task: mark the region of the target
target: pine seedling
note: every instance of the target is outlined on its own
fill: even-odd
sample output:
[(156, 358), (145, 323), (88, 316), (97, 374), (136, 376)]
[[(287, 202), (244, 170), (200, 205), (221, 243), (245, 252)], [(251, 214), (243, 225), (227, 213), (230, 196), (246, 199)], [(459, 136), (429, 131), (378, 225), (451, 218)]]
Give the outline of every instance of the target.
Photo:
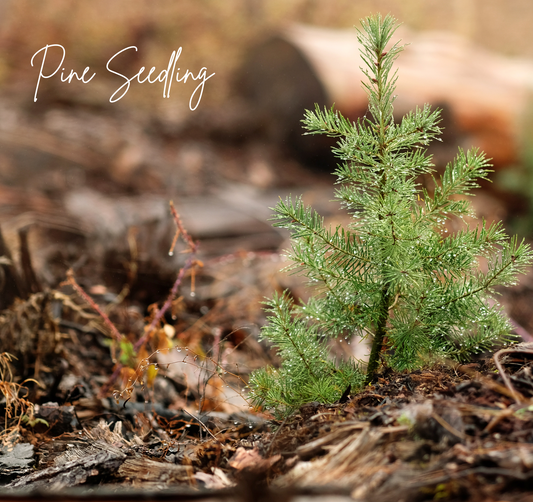
[[(262, 331), (262, 338), (271, 342), (279, 351), (282, 362), (280, 369), (265, 368), (254, 373), (250, 382), (252, 402), (283, 416), (308, 401), (333, 402), (339, 399), (349, 386), (354, 390), (372, 382), (382, 362), (395, 370), (413, 370), (435, 357), (462, 360), (510, 340), (510, 323), (495, 298), (495, 286), (515, 284), (516, 276), (531, 265), (533, 256), (529, 245), (506, 236), (501, 223), (488, 224), (483, 221), (471, 229), (462, 218), (475, 218), (467, 197), (480, 179), (487, 180), (490, 165), (484, 154), (475, 149), (461, 151), (438, 177), (425, 147), (440, 134), (438, 110), (432, 112), (428, 105), (409, 113), (397, 123), (392, 115), (397, 74), (392, 65), (404, 47), (390, 42), (397, 26), (394, 18), (377, 15), (364, 20), (358, 33), (369, 102), (368, 115), (353, 123), (333, 109), (306, 111), (303, 122), (308, 134), (325, 134), (338, 140), (333, 152), (341, 161), (334, 173), (337, 177), (336, 198), (351, 216), (348, 227), (327, 228), (322, 218), (299, 198), (280, 201), (275, 209), (274, 225), (291, 231), (290, 269), (306, 276), (317, 292), (308, 302), (296, 304), (287, 294), (276, 296), (268, 303), (269, 322)], [(337, 364), (329, 354), (328, 343), (331, 338), (353, 336), (371, 340), (371, 351), (365, 374), (363, 365), (355, 361)], [(448, 233), (449, 220), (464, 221), (463, 230)], [(431, 179), (434, 189), (426, 189), (420, 183), (421, 176)], [(480, 261), (486, 263), (486, 271), (481, 270)]]

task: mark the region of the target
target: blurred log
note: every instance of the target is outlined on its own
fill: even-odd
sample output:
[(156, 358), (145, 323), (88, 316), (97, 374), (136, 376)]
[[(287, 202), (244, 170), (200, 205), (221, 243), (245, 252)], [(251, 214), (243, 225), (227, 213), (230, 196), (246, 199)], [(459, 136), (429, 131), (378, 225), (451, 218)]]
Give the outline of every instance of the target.
[(257, 122), (261, 125), (261, 132), (274, 142), (286, 146), (305, 161), (315, 164), (330, 160), (329, 149), (331, 142), (323, 136), (308, 137), (302, 136), (301, 121), (304, 109), (313, 109), (315, 103), (325, 105), (328, 101), (326, 90), (306, 54), (288, 38), (286, 33), (281, 33), (251, 50), (236, 77), (236, 91), (248, 104), (255, 114)]
[[(492, 158), (495, 166), (502, 167), (516, 161), (519, 153), (520, 127), (526, 114), (529, 93), (533, 88), (533, 62), (503, 57), (480, 48), (454, 34), (442, 32), (413, 33), (402, 26), (393, 38), (409, 44), (397, 61), (398, 73), (396, 111), (398, 118), (408, 111), (427, 102), (445, 109), (444, 125), (454, 138), (453, 144), (448, 146), (446, 162), (454, 155), (457, 146), (478, 146)], [(251, 50), (244, 62), (237, 78), (237, 90), (257, 112), (270, 138), (288, 145), (305, 159), (318, 159), (320, 147), (316, 137), (302, 137), (301, 121), (304, 108), (313, 109), (315, 104), (330, 106), (335, 103), (336, 108), (352, 120), (364, 114), (367, 109), (367, 96), (360, 84), (363, 77), (356, 30), (335, 30), (299, 25), (293, 25)]]
[(14, 302), (15, 298), (22, 298), (26, 297), (22, 281), (13, 262), (10, 251), (4, 240), (4, 237), (0, 228), (0, 311), (6, 309)]

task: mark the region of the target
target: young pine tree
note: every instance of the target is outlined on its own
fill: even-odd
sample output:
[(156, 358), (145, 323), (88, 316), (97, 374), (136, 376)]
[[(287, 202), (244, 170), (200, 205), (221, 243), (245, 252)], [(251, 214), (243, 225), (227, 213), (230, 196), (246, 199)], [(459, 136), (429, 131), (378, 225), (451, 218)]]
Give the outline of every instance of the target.
[[(431, 111), (427, 105), (408, 114), (398, 123), (393, 119), (393, 104), (396, 79), (393, 64), (403, 48), (397, 43), (387, 48), (397, 25), (392, 17), (374, 16), (363, 21), (359, 37), (369, 103), (369, 114), (353, 124), (333, 109), (306, 111), (303, 122), (309, 134), (325, 134), (339, 139), (333, 152), (342, 162), (336, 170), (337, 184), (336, 197), (353, 217), (349, 227), (325, 228), (323, 219), (300, 199), (281, 201), (275, 209), (275, 225), (290, 230), (292, 238), (291, 268), (305, 275), (316, 288), (316, 295), (305, 304), (296, 305), (287, 294), (276, 296), (268, 303), (269, 323), (261, 334), (278, 348), (282, 361), (280, 369), (265, 368), (254, 373), (250, 381), (252, 403), (266, 406), (282, 416), (308, 401), (335, 402), (350, 385), (353, 390), (371, 382), (382, 361), (396, 371), (416, 368), (433, 356), (463, 360), (474, 354), (508, 341), (510, 325), (502, 309), (494, 299), (494, 286), (514, 284), (516, 276), (533, 261), (530, 247), (514, 238), (509, 241), (500, 223), (488, 225), (484, 222), (453, 234), (446, 229), (447, 220), (474, 216), (465, 197), (477, 185), (476, 180), (487, 179), (490, 165), (484, 155), (476, 150), (460, 151), (438, 180), (425, 147), (439, 135), (439, 111)], [(329, 355), (328, 340), (334, 337), (353, 337), (371, 338), (372, 346), (365, 377), (362, 366), (354, 361), (338, 363)], [(431, 176), (435, 185), (432, 191), (425, 190), (418, 182), (421, 175)], [(487, 272), (480, 271), (479, 258), (486, 258)]]

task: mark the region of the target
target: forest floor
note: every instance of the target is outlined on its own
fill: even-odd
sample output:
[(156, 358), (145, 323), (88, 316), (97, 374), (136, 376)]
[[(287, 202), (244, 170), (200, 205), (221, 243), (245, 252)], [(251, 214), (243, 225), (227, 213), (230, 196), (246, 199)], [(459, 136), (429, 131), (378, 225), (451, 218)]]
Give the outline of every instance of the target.
[[(210, 115), (209, 122), (151, 119), (136, 116), (106, 117), (100, 113), (55, 109), (31, 118), (0, 103), (5, 120), (1, 126), (0, 195), (1, 260), (0, 373), (1, 408), (0, 498), (4, 500), (54, 499), (83, 500), (271, 500), (425, 500), (518, 501), (533, 500), (533, 350), (529, 348), (533, 323), (530, 311), (533, 281), (530, 273), (518, 286), (502, 293), (502, 301), (516, 326), (515, 334), (526, 344), (495, 359), (488, 353), (466, 365), (448, 364), (400, 374), (383, 370), (373, 385), (330, 406), (311, 402), (283, 421), (250, 407), (246, 399), (247, 376), (256, 368), (277, 362), (276, 355), (257, 339), (265, 320), (261, 300), (288, 287), (296, 298), (310, 294), (301, 279), (281, 273), (287, 235), (272, 228), (266, 220), (279, 195), (300, 194), (333, 224), (345, 218), (332, 203), (332, 177), (308, 170), (269, 144), (220, 133), (228, 129), (222, 118)], [(505, 217), (506, 203), (492, 194), (478, 194), (476, 209), (489, 219)], [(352, 342), (335, 348), (346, 355), (363, 355), (367, 348)], [(247, 129), (243, 116), (232, 121), (233, 131)]]

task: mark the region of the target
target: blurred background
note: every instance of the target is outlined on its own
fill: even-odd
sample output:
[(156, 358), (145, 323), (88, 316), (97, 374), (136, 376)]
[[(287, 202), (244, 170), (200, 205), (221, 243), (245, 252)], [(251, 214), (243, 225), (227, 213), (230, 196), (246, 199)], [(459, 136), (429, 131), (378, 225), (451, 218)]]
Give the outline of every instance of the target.
[[(6, 245), (16, 261), (27, 246), (39, 282), (56, 286), (71, 266), (92, 285), (102, 282), (117, 290), (128, 278), (127, 264), (135, 257), (138, 276), (158, 285), (150, 294), (143, 285), (143, 296), (159, 299), (184, 257), (177, 253), (168, 257), (173, 225), (167, 202), (172, 199), (193, 237), (200, 240), (204, 260), (242, 252), (276, 252), (287, 236), (271, 228), (267, 220), (279, 196), (303, 193), (306, 200), (335, 222), (337, 206), (331, 203), (334, 161), (329, 154), (330, 142), (320, 137), (302, 137), (300, 123), (305, 108), (333, 103), (353, 120), (366, 112), (366, 101), (360, 87), (360, 64), (353, 26), (370, 13), (392, 13), (402, 24), (397, 37), (410, 44), (399, 60), (397, 115), (428, 102), (443, 109), (444, 143), (431, 148), (438, 169), (455, 155), (457, 147), (480, 146), (494, 161), (493, 183), (484, 187), (474, 200), (477, 212), (488, 219), (504, 219), (510, 231), (532, 237), (533, 164), (531, 98), (533, 83), (533, 44), (529, 35), (533, 21), (533, 6), (529, 0), (401, 0), (268, 0), (194, 0), (168, 1), (126, 0), (81, 2), (50, 0), (43, 2), (0, 0), (0, 224)], [(201, 102), (194, 112), (188, 102), (198, 82), (174, 83), (170, 99), (163, 99), (163, 84), (133, 84), (122, 100), (111, 104), (108, 99), (124, 81), (106, 70), (106, 62), (120, 50), (133, 45), (139, 49), (122, 54), (112, 65), (125, 76), (133, 77), (141, 67), (166, 69), (172, 52), (182, 47), (178, 68), (197, 74), (204, 66), (212, 77), (205, 84)], [(73, 69), (80, 76), (87, 65), (96, 76), (89, 84), (60, 82), (59, 76), (40, 81), (38, 101), (33, 101), (41, 56), (34, 68), (29, 64), (33, 55), (47, 44), (61, 44), (65, 49), (65, 76)], [(57, 54), (47, 62), (54, 69), (58, 63)]]

